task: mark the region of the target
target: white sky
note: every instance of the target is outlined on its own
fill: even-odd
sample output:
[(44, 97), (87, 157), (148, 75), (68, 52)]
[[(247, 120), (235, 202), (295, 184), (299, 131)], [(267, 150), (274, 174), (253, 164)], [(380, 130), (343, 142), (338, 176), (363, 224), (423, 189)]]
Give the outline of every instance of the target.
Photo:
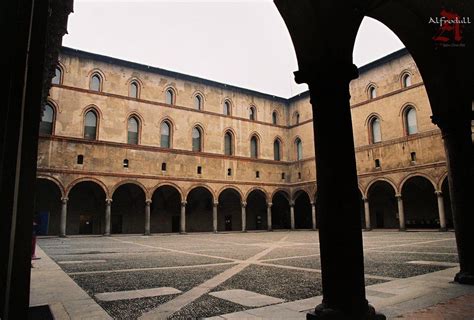
[[(148, 0), (144, 1), (84, 0), (74, 0), (74, 13), (69, 16), (68, 33), (63, 40), (63, 45), (74, 48), (110, 56), (251, 89), (283, 97), (291, 97), (307, 89), (306, 85), (297, 85), (293, 79), (293, 71), (297, 70), (296, 55), (287, 29), (272, 0), (186, 0)], [(402, 43), (387, 27), (373, 19), (365, 18), (359, 31), (354, 52), (354, 61), (359, 67), (403, 47)]]

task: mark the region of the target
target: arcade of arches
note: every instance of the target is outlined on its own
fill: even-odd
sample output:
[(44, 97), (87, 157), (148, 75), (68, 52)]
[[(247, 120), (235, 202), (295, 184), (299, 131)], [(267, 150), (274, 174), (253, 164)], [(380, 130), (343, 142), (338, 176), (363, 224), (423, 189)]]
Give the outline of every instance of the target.
[[(45, 177), (37, 178), (35, 209), (40, 226), (39, 233), (46, 235), (103, 234), (143, 234), (181, 232), (211, 232), (284, 229), (317, 229), (316, 199), (318, 194), (310, 192), (310, 188), (293, 191), (278, 189), (271, 192), (264, 189), (253, 189), (246, 195), (236, 186), (228, 186), (216, 192), (209, 186), (203, 185), (192, 188), (186, 192), (178, 185), (164, 184), (149, 190), (139, 182), (129, 181), (120, 182), (114, 187), (107, 187), (102, 181), (85, 179), (66, 187), (56, 180)], [(453, 227), (448, 186), (446, 177), (437, 185), (424, 175), (411, 175), (397, 185), (387, 179), (375, 179), (360, 193), (361, 211), (361, 225), (365, 229), (397, 228), (401, 230), (412, 229), (433, 229), (446, 230)]]

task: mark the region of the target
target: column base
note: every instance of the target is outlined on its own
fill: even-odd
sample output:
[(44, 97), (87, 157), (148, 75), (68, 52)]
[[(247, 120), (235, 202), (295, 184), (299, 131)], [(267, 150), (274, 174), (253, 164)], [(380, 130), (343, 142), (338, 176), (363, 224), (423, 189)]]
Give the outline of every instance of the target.
[(474, 274), (467, 272), (458, 272), (455, 276), (455, 277), (454, 281), (460, 284), (474, 285)]
[(243, 230), (240, 232), (245, 233), (247, 232), (247, 230)]
[(68, 236), (64, 235), (59, 235), (59, 238), (66, 238)]
[(372, 228), (364, 228), (364, 231), (372, 231)]
[(108, 237), (112, 235), (110, 233), (106, 233), (102, 235), (106, 237)]
[(385, 315), (376, 312), (373, 306), (369, 305), (366, 313), (359, 316), (346, 314), (340, 310), (332, 309), (327, 307), (323, 304), (319, 304), (321, 305), (316, 306), (315, 310), (309, 313), (307, 313), (306, 318), (308, 320), (358, 320), (356, 319), (365, 320), (386, 320)]
[(183, 235), (188, 234), (186, 232), (180, 231), (179, 234)]
[(441, 229), (440, 227), (438, 231), (441, 232), (445, 232), (449, 230), (445, 227), (441, 227)]
[(150, 233), (144, 233), (144, 236), (150, 236), (152, 234)]
[(408, 230), (405, 228), (399, 228), (399, 231), (404, 232)]

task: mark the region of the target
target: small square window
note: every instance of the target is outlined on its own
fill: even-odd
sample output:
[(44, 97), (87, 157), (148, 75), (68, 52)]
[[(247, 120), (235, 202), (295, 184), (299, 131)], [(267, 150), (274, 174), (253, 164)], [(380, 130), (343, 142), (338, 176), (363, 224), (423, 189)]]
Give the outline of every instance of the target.
[(375, 159), (375, 168), (380, 168), (381, 166), (381, 164), (380, 159)]
[(166, 171), (167, 169), (167, 164), (166, 163), (162, 163), (161, 168), (162, 171)]
[(78, 164), (82, 165), (84, 161), (84, 156), (82, 155), (78, 155), (77, 158), (77, 164)]
[(228, 168), (227, 173), (228, 176), (231, 176), (232, 174), (232, 169), (230, 168)]
[(123, 168), (128, 168), (129, 166), (129, 160), (128, 159), (124, 159), (123, 162)]
[(197, 168), (197, 174), (202, 174), (202, 168), (203, 167), (199, 166)]
[(259, 178), (260, 176), (260, 172), (258, 171), (256, 171), (256, 178)]

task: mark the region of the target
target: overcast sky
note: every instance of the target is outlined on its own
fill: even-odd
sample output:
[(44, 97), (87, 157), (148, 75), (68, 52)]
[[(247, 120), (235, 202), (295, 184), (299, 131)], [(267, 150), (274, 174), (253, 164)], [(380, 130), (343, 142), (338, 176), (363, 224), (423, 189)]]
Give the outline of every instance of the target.
[[(296, 55), (285, 25), (275, 6), (271, 0), (186, 0), (166, 0), (126, 1), (103, 0), (99, 1), (87, 0), (74, 0), (74, 12), (69, 16), (68, 33), (63, 40), (63, 45), (74, 48), (197, 76), (263, 92), (283, 97), (290, 97), (307, 89), (306, 85), (296, 85), (293, 79), (293, 71), (297, 70)], [(361, 66), (403, 47), (399, 39), (386, 27), (373, 19), (365, 18), (358, 34), (354, 55), (356, 65)]]

